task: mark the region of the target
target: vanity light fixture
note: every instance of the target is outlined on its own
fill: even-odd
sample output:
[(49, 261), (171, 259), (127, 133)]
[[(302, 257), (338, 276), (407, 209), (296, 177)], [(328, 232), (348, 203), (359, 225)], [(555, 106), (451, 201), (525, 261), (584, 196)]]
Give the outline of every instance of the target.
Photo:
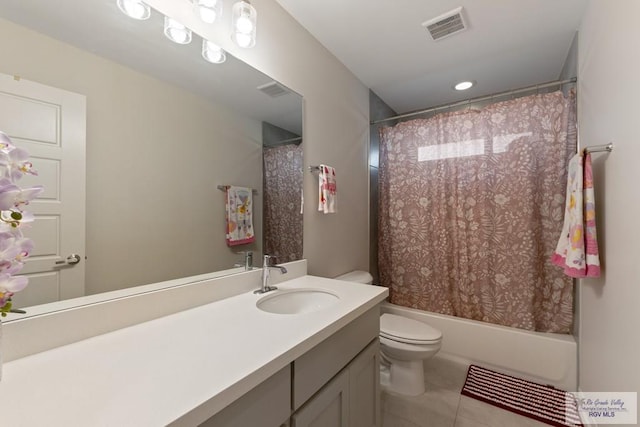
[(200, 18), (204, 22), (210, 24), (214, 23), (222, 14), (223, 0), (192, 0), (195, 12)]
[(164, 32), (165, 36), (174, 42), (180, 44), (189, 44), (192, 39), (192, 34), (191, 30), (179, 22), (174, 19), (165, 16), (164, 23)]
[(141, 20), (147, 20), (150, 16), (150, 7), (141, 0), (117, 0), (117, 5), (120, 10), (125, 14), (130, 17), (134, 19)]
[(468, 89), (474, 86), (475, 82), (473, 81), (464, 81), (457, 83), (454, 87), (455, 90), (459, 91), (463, 91)]
[(203, 39), (202, 50), (202, 54), (203, 58), (207, 61), (216, 64), (220, 64), (226, 61), (226, 55), (224, 51), (221, 47), (210, 41)]
[(256, 41), (256, 33), (257, 13), (254, 7), (246, 0), (241, 0), (234, 4), (232, 11), (232, 40), (239, 46), (243, 48), (250, 48), (254, 46)]

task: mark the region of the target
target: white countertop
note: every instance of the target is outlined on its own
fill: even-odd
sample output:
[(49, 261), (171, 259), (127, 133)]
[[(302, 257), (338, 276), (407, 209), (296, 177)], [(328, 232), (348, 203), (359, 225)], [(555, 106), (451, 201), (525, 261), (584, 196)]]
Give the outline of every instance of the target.
[(340, 303), (312, 313), (289, 315), (272, 314), (261, 311), (254, 305), (262, 296), (248, 292), (199, 307), (5, 363), (0, 388), (0, 424), (16, 426), (158, 426), (170, 423), (198, 408), (211, 415), (217, 412), (363, 313), (382, 301), (387, 295), (386, 288), (308, 276), (304, 276), (278, 284), (279, 289), (308, 287), (329, 289), (340, 297)]

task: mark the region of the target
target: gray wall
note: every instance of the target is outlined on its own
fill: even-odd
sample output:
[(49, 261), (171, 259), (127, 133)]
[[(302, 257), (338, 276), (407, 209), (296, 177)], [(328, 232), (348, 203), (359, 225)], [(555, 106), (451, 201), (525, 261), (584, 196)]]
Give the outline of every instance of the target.
[(578, 46), (579, 36), (577, 31), (573, 39), (567, 55), (566, 59), (559, 77), (562, 80), (572, 78), (577, 76), (578, 68)]
[(301, 136), (287, 130), (266, 122), (262, 122), (262, 142), (264, 146), (275, 146), (284, 145), (290, 143), (300, 144), (302, 141), (301, 139), (295, 142), (282, 142), (288, 140), (300, 137)]
[(639, 254), (640, 228), (636, 225), (640, 214), (640, 198), (638, 194), (640, 146), (640, 129), (637, 124), (640, 89), (634, 82), (640, 74), (640, 58), (638, 47), (640, 31), (636, 18), (640, 15), (640, 3), (636, 0), (619, 0), (614, 2), (590, 1), (580, 28), (578, 79), (579, 97), (578, 108), (581, 144), (583, 147), (614, 142), (614, 150), (611, 154), (601, 153), (593, 154), (594, 183), (596, 202), (596, 216), (602, 275), (597, 279), (582, 279), (577, 285), (580, 289), (579, 368), (579, 387), (584, 391), (640, 391), (640, 370), (637, 365), (640, 358), (640, 336), (635, 329), (640, 323), (640, 271)]

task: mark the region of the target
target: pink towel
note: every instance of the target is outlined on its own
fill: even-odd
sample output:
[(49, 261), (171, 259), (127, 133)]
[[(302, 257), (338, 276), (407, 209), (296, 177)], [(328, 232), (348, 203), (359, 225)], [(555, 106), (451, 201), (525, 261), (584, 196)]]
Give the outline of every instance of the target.
[(564, 272), (569, 276), (577, 278), (592, 277), (599, 277), (600, 271), (597, 241), (595, 215), (595, 195), (594, 195), (591, 157), (588, 153), (583, 157), (581, 152), (569, 161), (569, 173), (567, 183), (566, 205), (564, 223), (561, 236), (551, 260), (555, 264), (564, 268)]
[(324, 212), (325, 214), (330, 213), (337, 213), (337, 194), (336, 173), (334, 168), (326, 165), (320, 165), (319, 182), (319, 200), (318, 211)]

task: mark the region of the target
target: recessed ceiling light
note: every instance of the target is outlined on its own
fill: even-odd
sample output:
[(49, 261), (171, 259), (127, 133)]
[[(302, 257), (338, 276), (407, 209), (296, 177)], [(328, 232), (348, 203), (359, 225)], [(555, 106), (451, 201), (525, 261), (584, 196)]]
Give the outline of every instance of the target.
[(454, 86), (455, 91), (456, 90), (461, 91), (466, 90), (472, 87), (475, 83), (472, 81), (463, 81), (458, 83)]

